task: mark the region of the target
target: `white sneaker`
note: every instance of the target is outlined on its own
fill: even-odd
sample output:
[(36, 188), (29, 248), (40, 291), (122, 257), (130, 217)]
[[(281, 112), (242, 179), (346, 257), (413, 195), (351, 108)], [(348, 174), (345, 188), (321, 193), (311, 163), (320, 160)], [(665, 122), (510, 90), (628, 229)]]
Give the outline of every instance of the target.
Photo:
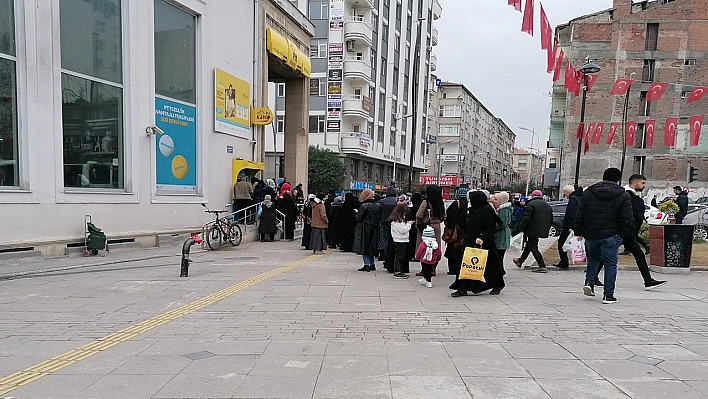
[(420, 278), (419, 281), (420, 284), (425, 285), (427, 284), (427, 280), (424, 278)]
[(426, 285), (425, 283), (426, 288), (432, 288), (433, 286), (432, 282), (427, 282), (426, 280)]

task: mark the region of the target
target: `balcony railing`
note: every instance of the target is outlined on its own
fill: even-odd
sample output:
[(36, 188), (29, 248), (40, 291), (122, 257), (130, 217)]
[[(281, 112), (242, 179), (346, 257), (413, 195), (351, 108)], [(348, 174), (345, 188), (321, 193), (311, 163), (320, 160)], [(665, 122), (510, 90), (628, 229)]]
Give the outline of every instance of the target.
[(552, 110), (552, 116), (556, 118), (561, 118), (566, 116), (566, 109), (564, 108), (557, 108)]
[(342, 100), (343, 100), (342, 113), (344, 115), (352, 116), (356, 116), (364, 118), (368, 118), (370, 113), (371, 107), (371, 102), (369, 98), (361, 95), (351, 94), (343, 95)]
[(349, 40), (364, 41), (370, 48), (372, 45), (373, 29), (367, 20), (363, 17), (353, 17), (344, 22), (344, 36), (345, 40)]
[(431, 71), (436, 71), (437, 69), (437, 57), (434, 53), (431, 55), (430, 66)]
[(344, 132), (340, 134), (340, 149), (343, 154), (353, 154), (366, 155), (369, 149), (369, 145), (366, 144), (366, 140), (362, 140), (362, 136), (360, 132)]
[(438, 0), (434, 0), (433, 2), (432, 13), (433, 11), (433, 16), (435, 20), (440, 19), (442, 11), (442, 7), (440, 1)]
[(372, 70), (370, 65), (364, 60), (364, 57), (350, 56), (352, 57), (346, 57), (343, 64), (343, 74), (345, 78), (361, 79), (371, 83), (371, 74)]
[(562, 139), (552, 139), (547, 141), (547, 148), (562, 148), (564, 140)]
[(431, 40), (433, 46), (437, 46), (439, 42), (439, 32), (437, 28), (433, 26)]

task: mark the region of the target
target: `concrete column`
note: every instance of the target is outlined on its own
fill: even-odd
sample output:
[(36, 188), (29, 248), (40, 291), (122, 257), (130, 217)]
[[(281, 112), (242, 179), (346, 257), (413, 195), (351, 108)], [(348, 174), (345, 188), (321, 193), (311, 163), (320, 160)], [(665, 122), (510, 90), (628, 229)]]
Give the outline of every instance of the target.
[(309, 124), (309, 78), (295, 78), (293, 79), (286, 79), (285, 88), (286, 92), (285, 101), (285, 106), (286, 110), (284, 139), (285, 175), (293, 186), (302, 182), (305, 192), (307, 192), (308, 176), (308, 152), (309, 138), (308, 134)]

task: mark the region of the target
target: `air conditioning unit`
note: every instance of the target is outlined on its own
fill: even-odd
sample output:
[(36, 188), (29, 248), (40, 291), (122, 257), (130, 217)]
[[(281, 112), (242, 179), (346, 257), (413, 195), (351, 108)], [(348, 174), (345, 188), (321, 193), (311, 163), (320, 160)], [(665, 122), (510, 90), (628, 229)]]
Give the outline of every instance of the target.
[(348, 53), (349, 52), (355, 52), (355, 41), (353, 40), (348, 40), (347, 42), (346, 40), (346, 45)]

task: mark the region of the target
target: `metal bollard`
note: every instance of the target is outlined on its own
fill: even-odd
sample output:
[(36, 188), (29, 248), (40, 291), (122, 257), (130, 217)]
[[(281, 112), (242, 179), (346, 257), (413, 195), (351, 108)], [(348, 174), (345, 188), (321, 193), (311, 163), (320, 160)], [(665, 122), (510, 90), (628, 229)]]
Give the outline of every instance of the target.
[(202, 239), (197, 236), (197, 235), (193, 233), (192, 236), (183, 243), (182, 251), (181, 270), (180, 277), (188, 277), (188, 272), (190, 260), (189, 258), (191, 247), (192, 245), (201, 243)]

